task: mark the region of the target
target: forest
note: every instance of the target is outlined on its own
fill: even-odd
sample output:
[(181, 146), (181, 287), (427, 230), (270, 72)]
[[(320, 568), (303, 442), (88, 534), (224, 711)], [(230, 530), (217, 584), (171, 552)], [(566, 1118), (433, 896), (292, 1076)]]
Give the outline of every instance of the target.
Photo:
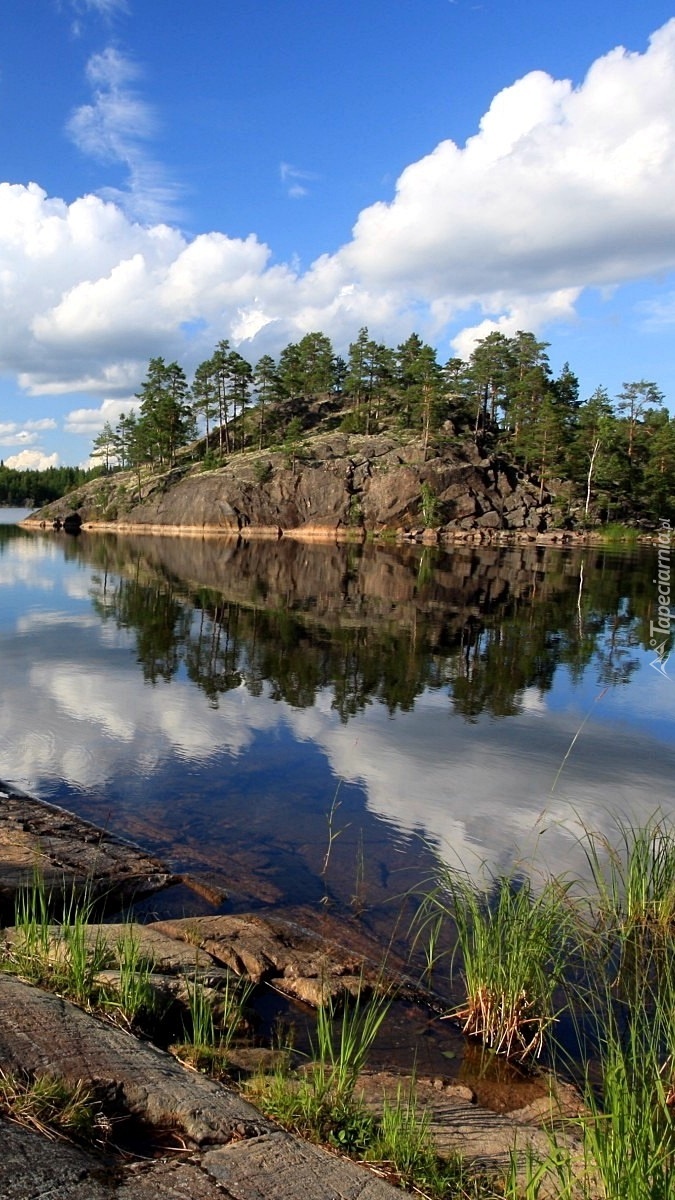
[(0, 462), (0, 505), (24, 508), (37, 508), (65, 495), (99, 472), (100, 468), (92, 470), (87, 470), (75, 467), (51, 467), (45, 470), (25, 469), (18, 470), (7, 467), (4, 462)]
[[(484, 456), (499, 455), (535, 477), (582, 525), (613, 521), (652, 523), (675, 517), (675, 423), (655, 381), (628, 381), (613, 399), (601, 385), (589, 396), (581, 399), (578, 379), (567, 362), (556, 377), (549, 364), (549, 344), (522, 330), (510, 338), (496, 331), (478, 341), (468, 361), (454, 357), (440, 363), (437, 352), (414, 332), (395, 349), (376, 341), (362, 328), (343, 359), (325, 334), (316, 331), (285, 347), (277, 359), (265, 354), (253, 365), (225, 340), (219, 342), (211, 357), (198, 365), (190, 381), (180, 363), (151, 358), (135, 404), (114, 425), (107, 423), (94, 441), (92, 455), (106, 472), (118, 469), (170, 469), (180, 460), (198, 459), (203, 470), (220, 466), (230, 455), (283, 447), (301, 458), (303, 439), (318, 428), (337, 428), (352, 435), (397, 430), (403, 441), (419, 439), (425, 459), (451, 452), (470, 439), (476, 443)], [(6, 468), (0, 468), (0, 502), (29, 493), (38, 504), (47, 501), (36, 478), (15, 487)], [(83, 480), (63, 478), (69, 489)]]

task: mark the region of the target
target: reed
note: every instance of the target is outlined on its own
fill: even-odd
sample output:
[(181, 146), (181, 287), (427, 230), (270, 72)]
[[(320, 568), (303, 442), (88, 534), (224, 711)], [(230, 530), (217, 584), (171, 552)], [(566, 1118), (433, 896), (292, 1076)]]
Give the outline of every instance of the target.
[(536, 893), (528, 879), (520, 876), (491, 877), (489, 889), (477, 891), (472, 880), (462, 872), (440, 867), (435, 886), (425, 898), (420, 911), (421, 928), (430, 928), (434, 938), (438, 938), (438, 915), (453, 922), (456, 939), (450, 967), (453, 977), (460, 957), (466, 1000), (446, 1015), (460, 1021), (464, 1032), (496, 1051), (520, 1062), (540, 1056), (546, 1035), (555, 1022), (554, 995), (563, 980), (573, 939), (573, 928), (565, 885), (552, 880)]
[(591, 905), (603, 927), (625, 932), (640, 929), (660, 937), (669, 936), (675, 932), (675, 832), (670, 822), (661, 814), (655, 812), (643, 826), (618, 819), (614, 821), (614, 837), (585, 830), (581, 842), (590, 871), (594, 893), (591, 897)]
[(90, 919), (92, 915), (93, 905), (88, 895), (79, 898), (74, 891), (64, 904), (63, 915), (58, 933), (65, 953), (56, 955), (55, 972), (61, 979), (64, 990), (82, 1006), (90, 1006), (96, 997), (96, 977), (109, 960), (109, 953), (101, 931), (97, 928), (93, 941), (89, 935)]
[(107, 1010), (119, 1015), (127, 1026), (133, 1027), (145, 1016), (149, 1016), (154, 1013), (156, 1006), (156, 995), (150, 981), (154, 964), (142, 952), (139, 938), (133, 923), (127, 923), (116, 942), (115, 955), (119, 971), (119, 982), (114, 994), (107, 995), (104, 1002)]
[(346, 999), (339, 1013), (337, 1003), (332, 998), (317, 1009), (316, 1040), (312, 1045), (314, 1086), (319, 1093), (341, 1099), (352, 1095), (359, 1074), (365, 1066), (369, 1053), (390, 1007), (390, 997), (375, 992), (366, 999), (361, 988), (353, 1000)]
[(26, 977), (36, 982), (40, 982), (49, 969), (51, 937), (52, 933), (50, 922), (50, 898), (41, 872), (35, 870), (32, 884), (22, 887), (17, 893), (14, 916), (15, 936), (11, 951), (11, 962)]

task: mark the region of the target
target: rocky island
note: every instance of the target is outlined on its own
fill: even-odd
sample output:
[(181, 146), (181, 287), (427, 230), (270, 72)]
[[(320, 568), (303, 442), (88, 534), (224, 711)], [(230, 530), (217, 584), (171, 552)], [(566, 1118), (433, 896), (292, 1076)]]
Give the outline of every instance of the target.
[(147, 532), (313, 538), (331, 540), (361, 539), (367, 536), (478, 541), (526, 534), (534, 538), (548, 530), (553, 520), (552, 496), (538, 481), (499, 455), (484, 456), (472, 441), (427, 458), (420, 440), (407, 441), (389, 434), (355, 436), (337, 432), (309, 435), (292, 455), (287, 450), (255, 451), (231, 456), (224, 465), (207, 470), (186, 456), (168, 470), (116, 471), (91, 480), (69, 495), (36, 511), (27, 524), (62, 522), (76, 514), (82, 527)]

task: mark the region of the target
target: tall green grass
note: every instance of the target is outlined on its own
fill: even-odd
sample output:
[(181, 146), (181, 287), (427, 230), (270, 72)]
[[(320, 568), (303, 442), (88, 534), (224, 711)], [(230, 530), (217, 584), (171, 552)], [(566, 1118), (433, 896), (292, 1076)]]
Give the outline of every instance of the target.
[(155, 1012), (157, 1005), (156, 993), (151, 984), (151, 976), (154, 964), (142, 951), (139, 937), (133, 923), (125, 925), (115, 944), (115, 957), (119, 970), (119, 982), (112, 992), (106, 994), (104, 1001), (105, 1007), (108, 1011), (119, 1016), (126, 1025), (133, 1028), (144, 1018), (150, 1017)]
[(478, 891), (469, 876), (445, 866), (439, 869), (434, 887), (428, 892), (420, 909), (420, 927), (431, 931), (434, 941), (438, 937), (438, 915), (452, 923), (456, 942), (450, 969), (454, 980), (459, 962), (466, 1000), (447, 1015), (459, 1020), (465, 1033), (513, 1059), (523, 1061), (540, 1056), (546, 1035), (556, 1020), (554, 993), (563, 980), (574, 931), (566, 888), (553, 880), (536, 893), (528, 878), (520, 876), (492, 876), (485, 891)]
[(619, 818), (614, 821), (614, 837), (585, 830), (581, 840), (592, 879), (591, 907), (603, 927), (622, 932), (638, 929), (661, 936), (669, 936), (675, 933), (675, 830), (663, 815), (655, 812), (644, 825), (638, 826)]
[(91, 941), (89, 928), (94, 906), (88, 891), (79, 892), (74, 888), (60, 899), (60, 916), (51, 915), (59, 908), (54, 898), (47, 890), (42, 876), (36, 872), (32, 883), (19, 890), (15, 906), (15, 933), (11, 951), (12, 964), (31, 981), (62, 990), (82, 1005), (90, 1004), (95, 988), (95, 978), (109, 957), (101, 932)]
[(388, 1012), (391, 1002), (389, 998), (376, 992), (367, 999), (361, 989), (355, 998), (345, 1000), (340, 1012), (333, 998), (318, 1007), (315, 1040), (312, 1045), (314, 1085), (319, 1093), (341, 1099), (352, 1095), (358, 1076), (365, 1066), (373, 1044)]

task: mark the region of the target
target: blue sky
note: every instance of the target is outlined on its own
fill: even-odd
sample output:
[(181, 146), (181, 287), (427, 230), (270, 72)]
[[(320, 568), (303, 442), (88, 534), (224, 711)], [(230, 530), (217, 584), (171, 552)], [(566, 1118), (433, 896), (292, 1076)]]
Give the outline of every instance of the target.
[(415, 329), (447, 356), (469, 354), (474, 341), (492, 330), (530, 329), (550, 342), (554, 370), (569, 360), (586, 397), (601, 383), (615, 396), (625, 379), (654, 379), (674, 408), (675, 242), (675, 22), (672, 6), (658, 1), (570, 0), (566, 3), (480, 0), (313, 0), (196, 0), (34, 0), (4, 6), (0, 21), (0, 459), (18, 467), (83, 462), (102, 423), (128, 409), (151, 356), (180, 360), (189, 373), (226, 336), (251, 362), (312, 330), (324, 330), (342, 353), (363, 324), (379, 339), (395, 345)]

